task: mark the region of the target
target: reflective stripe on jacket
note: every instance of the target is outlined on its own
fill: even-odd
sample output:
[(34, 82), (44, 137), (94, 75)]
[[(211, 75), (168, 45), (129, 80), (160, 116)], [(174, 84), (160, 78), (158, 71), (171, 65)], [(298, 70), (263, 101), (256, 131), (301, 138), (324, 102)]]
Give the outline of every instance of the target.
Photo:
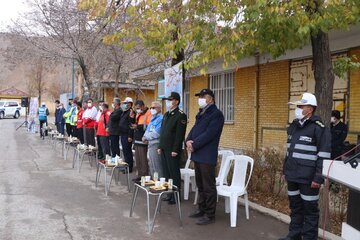
[(300, 183), (309, 184), (313, 181), (321, 184), (323, 182), (322, 171), (323, 159), (330, 159), (331, 149), (331, 137), (329, 129), (323, 125), (318, 116), (313, 116), (302, 124), (297, 119), (292, 122), (288, 128), (287, 133), (288, 133), (287, 150), (286, 158), (284, 163), (283, 172), (289, 182), (290, 181)]
[(46, 121), (47, 119), (47, 108), (45, 107), (40, 107), (39, 110), (39, 120), (42, 121)]

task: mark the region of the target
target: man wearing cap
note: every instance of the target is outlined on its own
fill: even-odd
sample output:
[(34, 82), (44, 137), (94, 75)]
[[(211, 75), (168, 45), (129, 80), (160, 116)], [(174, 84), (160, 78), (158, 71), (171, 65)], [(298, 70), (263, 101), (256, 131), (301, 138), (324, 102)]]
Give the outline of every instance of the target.
[(321, 184), (323, 183), (322, 172), (323, 159), (329, 159), (331, 150), (330, 131), (321, 121), (319, 117), (314, 115), (317, 105), (316, 97), (310, 93), (304, 93), (301, 100), (288, 104), (296, 105), (295, 114), (295, 119), (290, 125), (287, 130), (288, 137), (287, 144), (287, 152), (283, 167), (283, 173), (287, 181), (291, 215), (291, 220), (287, 237), (280, 239), (285, 240), (312, 240), (317, 239), (318, 233), (319, 209), (318, 210), (319, 189)]
[(121, 115), (119, 123), (120, 127), (120, 136), (121, 142), (124, 158), (126, 163), (128, 163), (129, 168), (129, 172), (131, 173), (133, 169), (133, 155), (132, 150), (133, 136), (134, 132), (132, 128), (132, 125), (135, 121), (135, 114), (132, 108), (133, 104), (133, 102), (132, 98), (128, 97), (126, 97), (123, 103), (122, 109), (123, 111)]
[(200, 110), (196, 116), (196, 121), (186, 140), (187, 149), (191, 152), (191, 160), (195, 162), (195, 177), (199, 195), (198, 210), (189, 216), (193, 218), (199, 218), (196, 223), (199, 225), (206, 225), (215, 222), (215, 216), (217, 197), (215, 174), (215, 169), (217, 162), (219, 142), (224, 124), (224, 117), (222, 113), (215, 104), (214, 93), (209, 89), (204, 89), (194, 95), (199, 97), (198, 102)]
[[(182, 148), (183, 143), (185, 135), (187, 123), (187, 118), (186, 114), (179, 109), (180, 99), (179, 93), (175, 92), (171, 92), (171, 95), (163, 100), (167, 100), (166, 105), (168, 111), (164, 114), (163, 121), (161, 128), (159, 147), (158, 152), (161, 156), (163, 168), (164, 177), (167, 179), (173, 179), (173, 183), (180, 189), (181, 178), (180, 173), (180, 163)], [(171, 196), (163, 200), (169, 201), (169, 204), (175, 204), (175, 200), (172, 193)]]
[(337, 158), (342, 155), (345, 145), (344, 147), (344, 142), (347, 136), (348, 130), (348, 129), (347, 125), (340, 120), (341, 118), (340, 113), (337, 109), (332, 111), (331, 122), (331, 159), (333, 159)]

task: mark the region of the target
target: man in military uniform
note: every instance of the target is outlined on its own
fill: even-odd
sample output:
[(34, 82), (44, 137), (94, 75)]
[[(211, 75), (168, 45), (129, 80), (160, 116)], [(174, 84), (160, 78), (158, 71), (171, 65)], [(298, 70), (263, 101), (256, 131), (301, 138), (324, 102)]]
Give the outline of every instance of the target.
[(338, 110), (334, 110), (332, 111), (331, 122), (331, 149), (332, 147), (331, 155), (331, 159), (339, 158), (338, 159), (338, 160), (342, 160), (338, 157), (342, 155), (345, 147), (344, 142), (346, 138), (348, 133), (348, 129), (347, 125), (340, 120), (341, 119), (341, 115), (339, 111)]
[(296, 119), (292, 122), (288, 128), (287, 152), (283, 168), (283, 172), (288, 184), (288, 194), (290, 205), (291, 215), (291, 220), (287, 237), (280, 239), (285, 240), (313, 240), (317, 239), (318, 233), (319, 209), (318, 210), (319, 189), (321, 184), (323, 183), (322, 172), (323, 159), (329, 159), (331, 150), (331, 138), (329, 129), (322, 123), (319, 117), (313, 115), (317, 106), (317, 101), (315, 96), (310, 93), (304, 93), (301, 100), (288, 104), (296, 106), (295, 115)]
[[(187, 118), (186, 114), (179, 109), (180, 99), (180, 95), (176, 92), (171, 92), (171, 95), (167, 98), (162, 99), (166, 101), (167, 111), (164, 115), (161, 130), (160, 136), (160, 140), (158, 152), (161, 156), (162, 166), (163, 164), (164, 177), (167, 179), (173, 179), (173, 183), (180, 189), (181, 178), (180, 171), (180, 162), (182, 150), (183, 143), (185, 135), (187, 123)], [(169, 204), (175, 204), (175, 200), (172, 195), (163, 200), (169, 201)]]

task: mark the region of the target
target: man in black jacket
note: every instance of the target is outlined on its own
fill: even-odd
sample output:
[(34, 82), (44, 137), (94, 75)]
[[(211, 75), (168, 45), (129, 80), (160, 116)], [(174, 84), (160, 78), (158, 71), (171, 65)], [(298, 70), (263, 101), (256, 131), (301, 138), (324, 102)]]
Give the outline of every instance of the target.
[(319, 190), (323, 180), (322, 173), (323, 159), (329, 159), (331, 150), (331, 138), (329, 129), (322, 123), (319, 117), (313, 115), (316, 109), (317, 105), (316, 97), (310, 93), (304, 93), (301, 100), (288, 104), (296, 105), (295, 114), (296, 119), (292, 122), (288, 128), (287, 152), (283, 168), (283, 172), (287, 181), (288, 189), (288, 194), (291, 212), (291, 220), (287, 237), (280, 239), (285, 240), (313, 240), (318, 238), (318, 232), (319, 211), (318, 207)]
[[(342, 155), (344, 150), (344, 142), (346, 138), (348, 133), (348, 129), (347, 125), (340, 120), (341, 118), (340, 113), (337, 109), (332, 111), (331, 124), (331, 149), (332, 147), (331, 155), (331, 159), (334, 159)], [(339, 157), (338, 160), (342, 160)]]
[(215, 169), (217, 162), (219, 142), (224, 124), (224, 117), (222, 113), (215, 104), (215, 100), (214, 93), (209, 89), (204, 89), (195, 95), (199, 97), (198, 102), (200, 110), (196, 117), (196, 121), (186, 140), (187, 149), (191, 152), (191, 160), (195, 162), (195, 174), (196, 184), (198, 188), (199, 195), (198, 208), (199, 210), (189, 216), (193, 218), (199, 218), (196, 223), (199, 225), (206, 225), (215, 222), (215, 216), (217, 197), (215, 173)]
[(119, 145), (120, 137), (120, 120), (123, 110), (122, 112), (121, 106), (121, 102), (119, 98), (114, 98), (112, 105), (112, 106), (114, 110), (111, 114), (109, 120), (108, 126), (110, 138), (111, 151), (112, 157), (115, 157), (116, 155), (120, 156), (120, 149)]
[(133, 155), (132, 151), (133, 135), (134, 132), (131, 125), (135, 123), (135, 114), (132, 108), (133, 104), (133, 102), (132, 98), (128, 97), (127, 96), (123, 103), (123, 111), (121, 116), (119, 126), (120, 124), (120, 135), (122, 148), (125, 162), (128, 163), (129, 168), (129, 172), (131, 173), (133, 169)]

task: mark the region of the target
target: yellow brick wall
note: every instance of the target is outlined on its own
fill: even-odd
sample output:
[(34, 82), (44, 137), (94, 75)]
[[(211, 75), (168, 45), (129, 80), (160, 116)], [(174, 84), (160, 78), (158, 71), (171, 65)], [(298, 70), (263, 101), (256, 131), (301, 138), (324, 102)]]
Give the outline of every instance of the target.
[(241, 68), (236, 71), (235, 75), (235, 79), (234, 110), (235, 108), (234, 117), (234, 124), (225, 124), (222, 135), (220, 145), (222, 147), (228, 148), (243, 149), (253, 149), (254, 133), (254, 94), (256, 74), (256, 67), (249, 67), (247, 68)]
[[(356, 143), (357, 139), (357, 135), (360, 134), (360, 69), (356, 69), (358, 70), (351, 71), (350, 74), (350, 84), (349, 89), (350, 87), (349, 106), (349, 129), (348, 140), (352, 143)], [(360, 59), (360, 48), (349, 51), (349, 56), (357, 55), (357, 59)]]
[(259, 109), (258, 146), (261, 147), (278, 146), (283, 147), (286, 143), (286, 129), (288, 122), (288, 114), (289, 108), (287, 104), (289, 100), (290, 62), (288, 61), (280, 61), (272, 63), (260, 65), (260, 69), (259, 102)]

